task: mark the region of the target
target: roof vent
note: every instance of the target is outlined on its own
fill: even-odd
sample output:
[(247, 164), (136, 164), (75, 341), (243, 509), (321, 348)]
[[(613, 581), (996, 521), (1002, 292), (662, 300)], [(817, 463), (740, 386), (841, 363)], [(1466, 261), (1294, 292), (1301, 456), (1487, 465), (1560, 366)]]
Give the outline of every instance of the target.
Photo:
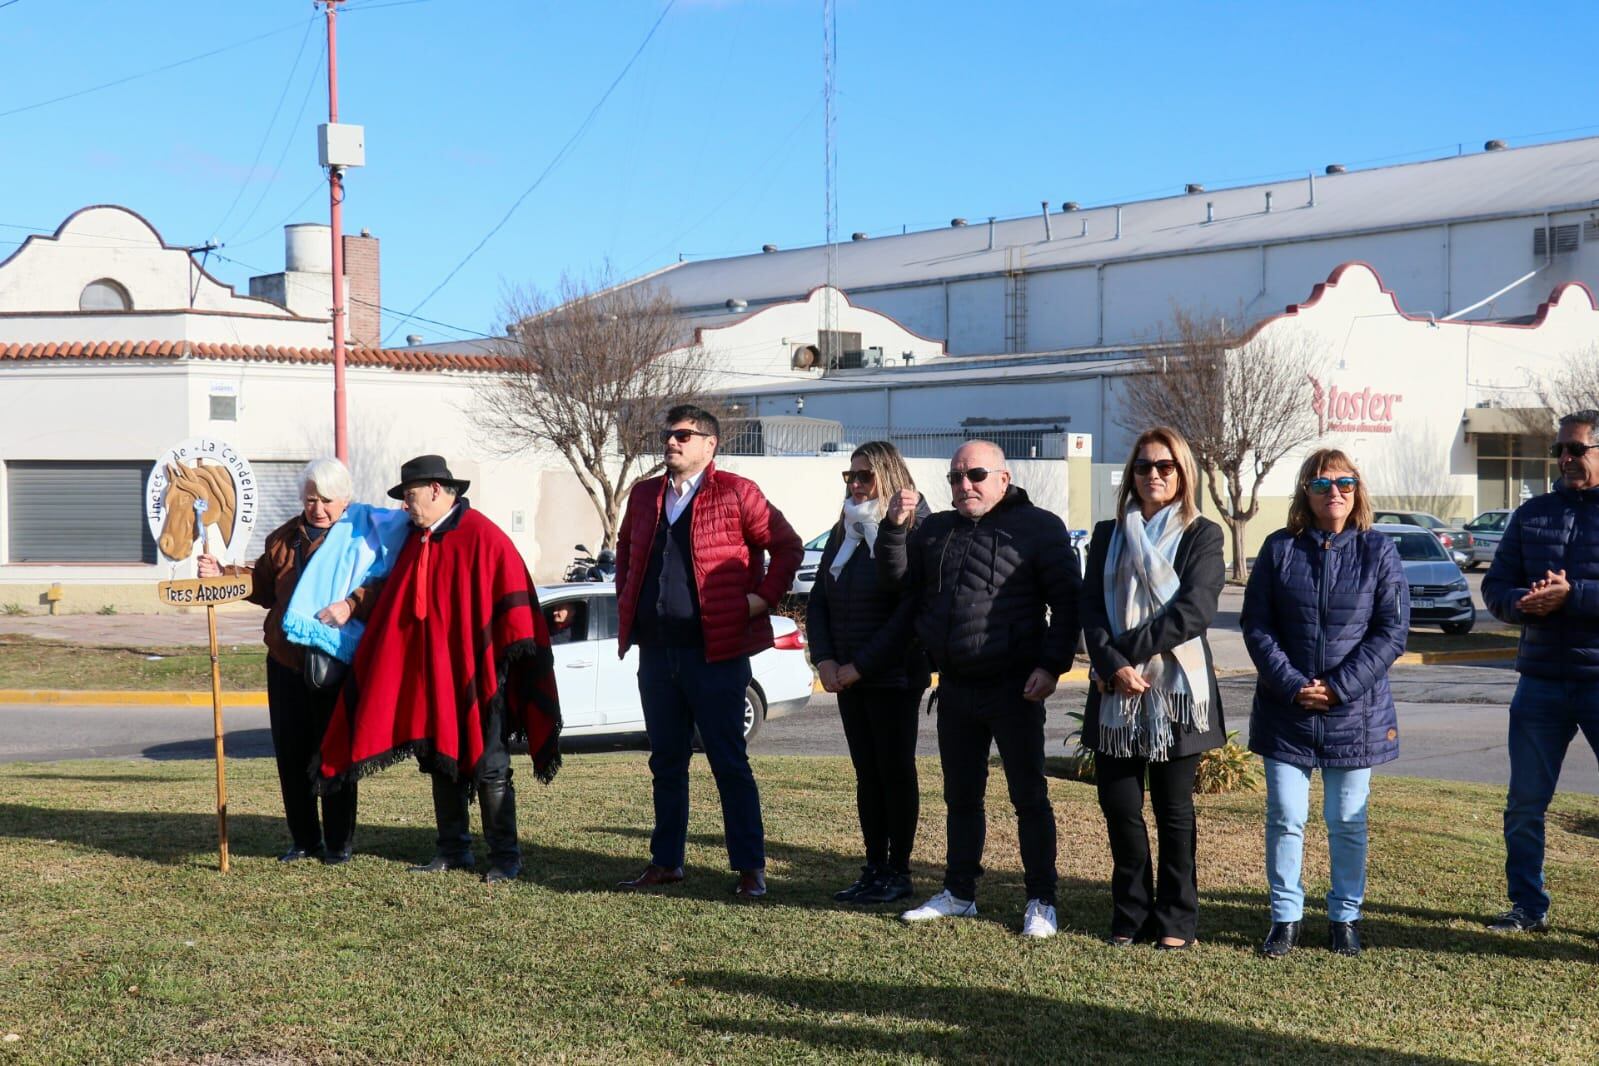
[(868, 239), (868, 234), (862, 231), (854, 231), (851, 236), (851, 241), (863, 241)]
[(1506, 149), (1507, 145), (1505, 141), (1501, 139), (1490, 139), (1484, 143), (1484, 151), (1489, 152), (1502, 151)]
[(728, 311), (735, 312), (741, 312), (748, 308), (747, 301), (739, 298), (728, 298), (725, 302), (725, 306)]
[(407, 334), (405, 339), (408, 346), (415, 346), (420, 345), (423, 341), (423, 335), (419, 334)]
[(767, 254), (778, 252), (778, 247), (773, 244), (763, 244), (761, 251)]
[(960, 217), (951, 218), (950, 226), (953, 228), (963, 227), (967, 225), (967, 219)]
[(1185, 193), (1190, 195), (1205, 192), (1204, 184), (1194, 183), (1189, 183), (1185, 185)]
[(1346, 165), (1335, 163), (1329, 164), (1324, 168), (1325, 175), (1332, 175), (1347, 173)]
[(1064, 201), (1061, 206), (1061, 212), (1074, 212), (1080, 210), (1080, 204), (1075, 201)]

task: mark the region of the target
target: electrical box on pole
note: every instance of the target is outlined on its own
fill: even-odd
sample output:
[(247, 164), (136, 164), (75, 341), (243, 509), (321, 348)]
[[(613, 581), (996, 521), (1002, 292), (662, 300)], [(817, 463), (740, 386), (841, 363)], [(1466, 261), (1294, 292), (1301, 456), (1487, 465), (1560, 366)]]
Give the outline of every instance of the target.
[(323, 123), (318, 126), (318, 141), (319, 161), (321, 166), (345, 168), (364, 166), (364, 126), (342, 123)]

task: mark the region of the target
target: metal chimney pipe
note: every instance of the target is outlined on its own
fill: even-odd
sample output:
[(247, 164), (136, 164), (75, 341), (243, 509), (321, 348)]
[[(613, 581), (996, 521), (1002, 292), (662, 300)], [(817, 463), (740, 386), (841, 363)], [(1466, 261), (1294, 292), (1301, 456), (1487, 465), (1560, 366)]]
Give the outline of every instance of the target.
[(993, 251), (995, 244), (995, 216), (988, 216), (988, 241), (987, 250)]
[(1312, 207), (1316, 206), (1314, 171), (1307, 173), (1307, 178), (1309, 190), (1309, 199), (1308, 206)]
[(1115, 224), (1115, 239), (1121, 239), (1122, 233), (1122, 220), (1123, 210), (1121, 206), (1116, 207)]
[(1208, 224), (1214, 221), (1214, 202), (1206, 202), (1206, 215), (1205, 222)]
[(1052, 229), (1049, 214), (1049, 202), (1046, 200), (1042, 202), (1042, 211), (1045, 234), (1045, 242), (1052, 241)]
[(1265, 212), (1269, 214), (1272, 210), (1273, 193), (1269, 190), (1265, 192)]

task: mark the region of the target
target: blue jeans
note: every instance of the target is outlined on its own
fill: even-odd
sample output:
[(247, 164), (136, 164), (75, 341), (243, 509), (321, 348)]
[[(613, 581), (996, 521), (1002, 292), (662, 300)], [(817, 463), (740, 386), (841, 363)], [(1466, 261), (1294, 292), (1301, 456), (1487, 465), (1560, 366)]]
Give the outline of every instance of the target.
[(1595, 701), (1592, 682), (1562, 682), (1522, 676), (1509, 708), (1508, 742), (1510, 779), (1504, 818), (1507, 887), (1510, 902), (1536, 918), (1546, 914), (1551, 900), (1544, 886), (1545, 812), (1555, 792), (1564, 757), (1579, 728), (1599, 756), (1599, 701)]
[[(1308, 818), (1311, 769), (1268, 758), (1264, 760), (1267, 789), (1266, 866), (1273, 923), (1299, 921), (1303, 917), (1304, 888), (1301, 882), (1304, 828)], [(1349, 922), (1359, 920), (1365, 891), (1367, 844), (1367, 808), (1371, 768), (1351, 769), (1323, 768), (1324, 812), (1329, 841), (1331, 885), (1327, 898), (1328, 921)]]
[(757, 786), (750, 768), (743, 729), (745, 693), (752, 675), (748, 656), (707, 664), (702, 648), (641, 645), (638, 678), (647, 734), (650, 740), (655, 824), (651, 839), (651, 862), (669, 869), (683, 865), (689, 814), (689, 767), (696, 727), (719, 791), (730, 867), (739, 871), (765, 867), (764, 834)]

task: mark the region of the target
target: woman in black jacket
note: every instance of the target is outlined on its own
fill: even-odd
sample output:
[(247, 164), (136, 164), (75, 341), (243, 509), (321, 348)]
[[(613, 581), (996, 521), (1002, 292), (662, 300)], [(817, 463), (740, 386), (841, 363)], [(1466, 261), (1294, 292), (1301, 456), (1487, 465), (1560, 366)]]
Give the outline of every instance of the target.
[[(1220, 526), (1198, 515), (1196, 465), (1186, 440), (1175, 430), (1159, 426), (1140, 435), (1125, 468), (1117, 503), (1118, 518), (1098, 524), (1091, 542), (1081, 608), (1084, 638), (1096, 681), (1090, 688), (1082, 732), (1084, 743), (1094, 751), (1096, 784), (1113, 854), (1111, 943), (1119, 947), (1151, 939), (1159, 951), (1191, 947), (1198, 931), (1193, 787), (1201, 755), (1225, 742), (1222, 706), (1206, 636), (1224, 582), (1223, 537)], [(1156, 819), (1159, 854), (1158, 874), (1153, 871), (1143, 809), (1146, 774)]]
[[(873, 556), (878, 527), (888, 500), (915, 485), (901, 456), (890, 442), (866, 442), (852, 453), (850, 468), (843, 474), (847, 489), (841, 517), (828, 538), (808, 602), (807, 627), (813, 658), (824, 689), (838, 694), (839, 709), (857, 780), (857, 804), (867, 857), (860, 878), (834, 896), (840, 902), (879, 903), (900, 900), (913, 892), (909, 863), (919, 811), (919, 789), (915, 761), (918, 705), (930, 679), (926, 660), (911, 635), (910, 604), (892, 584), (880, 581)], [(917, 518), (929, 513), (924, 500), (918, 504)]]

